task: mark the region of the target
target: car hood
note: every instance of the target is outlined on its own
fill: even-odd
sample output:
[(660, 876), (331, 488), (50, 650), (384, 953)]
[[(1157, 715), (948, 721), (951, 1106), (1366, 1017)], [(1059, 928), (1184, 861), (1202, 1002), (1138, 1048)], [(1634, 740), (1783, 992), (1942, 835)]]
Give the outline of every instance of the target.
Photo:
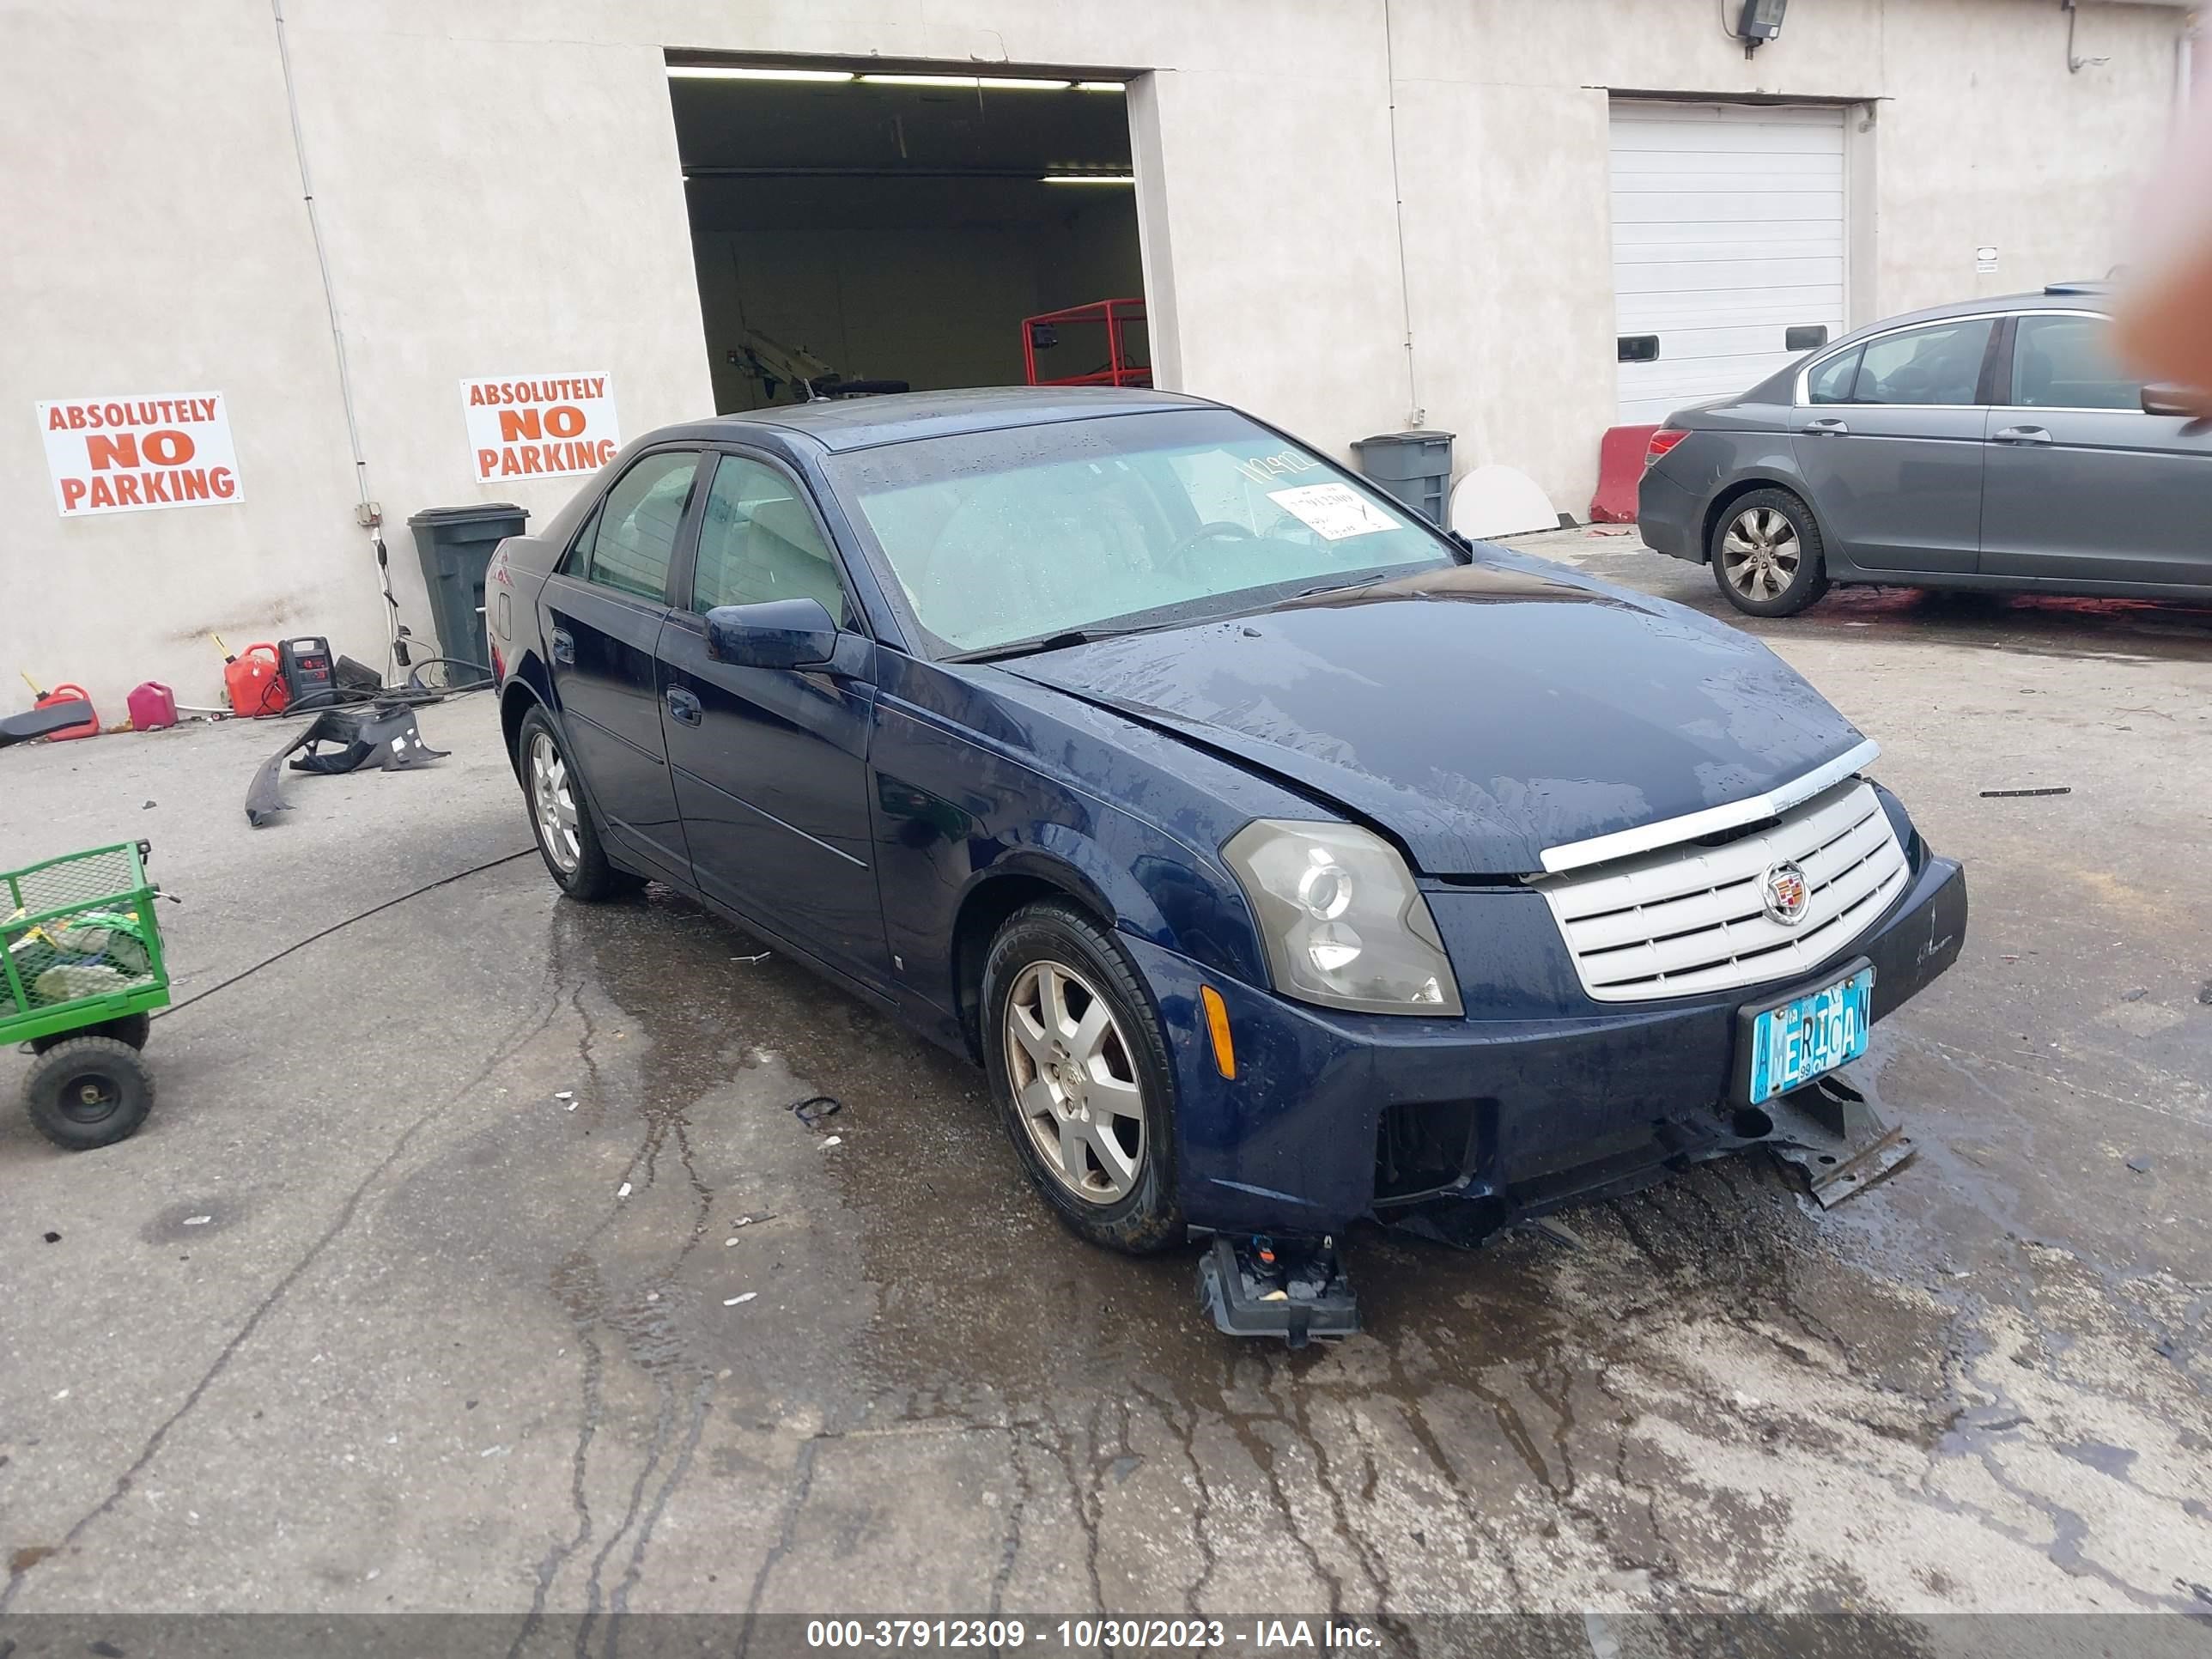
[(1864, 742), (1847, 720), (1758, 641), (1681, 606), (1613, 587), (1540, 561), (1486, 548), (1474, 563), (1312, 597), (1257, 614), (1093, 642), (1002, 663), (1006, 671), (1178, 734), (1269, 772), (1393, 833), (1426, 872), (1462, 875), (1536, 872), (1544, 850), (1738, 801), (1791, 781)]

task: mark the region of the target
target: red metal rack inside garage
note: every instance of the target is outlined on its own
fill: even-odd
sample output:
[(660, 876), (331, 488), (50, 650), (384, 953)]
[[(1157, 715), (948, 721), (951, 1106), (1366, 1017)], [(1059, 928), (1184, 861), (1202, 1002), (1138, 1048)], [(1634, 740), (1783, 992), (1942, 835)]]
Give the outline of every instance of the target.
[[(1101, 386), (1151, 387), (1152, 372), (1149, 361), (1133, 361), (1131, 331), (1144, 337), (1146, 309), (1142, 298), (1115, 298), (1028, 317), (1023, 322), (1023, 346), (1027, 383), (1032, 386)], [(1103, 367), (1066, 376), (1041, 376), (1037, 359), (1040, 329), (1045, 332), (1044, 349), (1062, 343), (1058, 337), (1064, 328), (1103, 325), (1107, 358)]]

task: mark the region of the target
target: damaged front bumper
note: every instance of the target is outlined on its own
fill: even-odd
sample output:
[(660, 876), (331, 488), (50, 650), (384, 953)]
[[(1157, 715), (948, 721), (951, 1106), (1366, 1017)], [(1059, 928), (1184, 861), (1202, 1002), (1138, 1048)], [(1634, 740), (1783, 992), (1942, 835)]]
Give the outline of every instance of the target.
[[(1450, 1243), (1471, 1246), (1510, 1224), (1571, 1202), (1633, 1189), (1686, 1164), (1762, 1144), (1803, 1140), (1784, 1102), (1753, 1108), (1732, 1098), (1737, 1010), (1781, 987), (1638, 1005), (1593, 1005), (1574, 988), (1571, 970), (1551, 984), (1486, 987), (1459, 962), (1470, 1018), (1443, 1020), (1339, 1014), (1206, 976), (1226, 1002), (1237, 1060), (1234, 1079), (1218, 1074), (1198, 1010), (1201, 971), (1187, 959), (1123, 935), (1149, 978), (1170, 1035), (1179, 1088), (1177, 1150), (1181, 1194), (1194, 1230), (1292, 1235), (1335, 1234), (1366, 1216)], [(1874, 965), (1871, 1016), (1877, 1022), (1944, 972), (1963, 945), (1968, 902), (1960, 866), (1923, 854), (1906, 890), (1881, 921), (1838, 953), (1836, 963), (1863, 956)], [(1498, 951), (1528, 957), (1535, 934), (1516, 935), (1529, 913), (1503, 904), (1492, 911)], [(1547, 1018), (1529, 1012), (1546, 1000), (1564, 1012)], [(1514, 1018), (1480, 1018), (1502, 1005)]]
[(282, 772), (285, 760), (305, 750), (290, 762), (292, 769), (322, 775), (343, 775), (368, 766), (387, 771), (412, 769), (445, 757), (449, 751), (433, 750), (422, 740), (413, 705), (404, 702), (377, 700), (364, 708), (325, 709), (261, 764), (250, 784), (244, 808), (250, 825), (257, 829), (269, 825), (289, 805), (283, 795)]

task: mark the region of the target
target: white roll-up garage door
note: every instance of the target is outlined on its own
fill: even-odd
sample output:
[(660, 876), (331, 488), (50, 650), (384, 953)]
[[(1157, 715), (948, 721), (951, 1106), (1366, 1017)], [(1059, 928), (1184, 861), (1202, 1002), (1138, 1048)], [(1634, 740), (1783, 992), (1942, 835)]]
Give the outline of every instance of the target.
[(1617, 98), (1611, 111), (1612, 222), (1618, 332), (1620, 422), (1656, 422), (1682, 404), (1742, 392), (1819, 341), (1812, 331), (1844, 331), (1846, 246), (1844, 111), (1838, 107), (1662, 103)]

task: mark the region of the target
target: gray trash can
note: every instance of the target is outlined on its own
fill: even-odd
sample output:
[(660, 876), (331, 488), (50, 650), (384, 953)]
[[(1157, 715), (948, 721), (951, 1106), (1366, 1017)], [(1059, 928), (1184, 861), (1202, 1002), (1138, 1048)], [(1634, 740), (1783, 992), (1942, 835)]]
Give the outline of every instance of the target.
[(1433, 430), (1415, 430), (1370, 436), (1352, 444), (1361, 473), (1399, 501), (1439, 526), (1447, 527), (1448, 498), (1453, 465), (1453, 433)]
[[(524, 532), (529, 512), (508, 502), (428, 508), (411, 515), (408, 522), (415, 536), (441, 654), (488, 665), (489, 645), (483, 610), (486, 574), (489, 559), (499, 540)], [(490, 677), (450, 662), (445, 665), (447, 684), (456, 687), (485, 683)]]

